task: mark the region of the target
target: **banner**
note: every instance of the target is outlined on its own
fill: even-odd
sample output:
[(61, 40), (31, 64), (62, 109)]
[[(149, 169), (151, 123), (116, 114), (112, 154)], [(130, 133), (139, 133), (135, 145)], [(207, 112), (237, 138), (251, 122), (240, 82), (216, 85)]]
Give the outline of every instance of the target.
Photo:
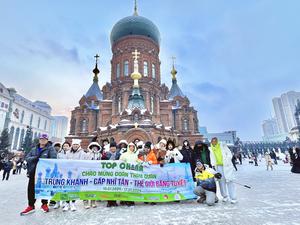
[(37, 166), (35, 181), (35, 197), (38, 199), (67, 200), (74, 200), (78, 199), (85, 200), (117, 200), (143, 202), (161, 202), (176, 201), (197, 198), (193, 193), (194, 184), (190, 167), (190, 164), (182, 163), (167, 164), (162, 167), (155, 165), (144, 166), (140, 164), (132, 164), (121, 161), (102, 161), (84, 160), (40, 159)]

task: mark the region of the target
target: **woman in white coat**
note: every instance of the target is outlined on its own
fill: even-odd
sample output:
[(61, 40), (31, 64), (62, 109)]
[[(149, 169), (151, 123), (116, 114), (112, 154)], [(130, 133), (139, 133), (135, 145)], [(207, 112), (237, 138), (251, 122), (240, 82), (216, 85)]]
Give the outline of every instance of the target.
[[(79, 139), (73, 139), (72, 141), (72, 145), (70, 150), (66, 152), (66, 159), (71, 160), (85, 160), (87, 159), (87, 155), (83, 149), (81, 148), (80, 143), (81, 145), (81, 140)], [(75, 200), (72, 200), (70, 204), (70, 201), (66, 201), (66, 203), (63, 209), (63, 211), (69, 211), (67, 210), (75, 211), (77, 210), (75, 204)]]
[(210, 153), (211, 165), (215, 168), (218, 173), (221, 173), (222, 177), (219, 181), (220, 191), (223, 198), (223, 201), (226, 202), (230, 199), (231, 203), (234, 204), (238, 201), (237, 200), (235, 186), (233, 182), (234, 178), (234, 168), (231, 160), (232, 158), (232, 154), (230, 150), (226, 144), (224, 143), (219, 143), (217, 138), (215, 136), (211, 141), (211, 146), (209, 147)]
[(175, 143), (173, 141), (169, 140), (167, 143), (167, 152), (165, 158), (165, 163), (180, 163), (180, 162), (183, 158), (182, 154), (180, 152), (176, 147), (175, 149)]

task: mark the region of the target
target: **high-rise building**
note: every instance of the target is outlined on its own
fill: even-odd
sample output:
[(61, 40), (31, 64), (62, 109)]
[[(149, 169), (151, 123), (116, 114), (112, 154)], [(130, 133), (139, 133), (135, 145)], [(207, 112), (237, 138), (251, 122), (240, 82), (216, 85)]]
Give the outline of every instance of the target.
[(279, 132), (282, 133), (288, 133), (287, 122), (286, 124), (286, 119), (283, 108), (281, 98), (276, 98), (278, 97), (274, 98), (273, 97), (272, 103), (273, 101), (273, 106), (277, 123)]
[(273, 101), (272, 99), (276, 119), (277, 119), (278, 128), (280, 133), (289, 133), (292, 128), (296, 126), (296, 121), (294, 113), (296, 108), (297, 100), (300, 99), (300, 92), (290, 91), (286, 93), (284, 93), (279, 97), (273, 98)]
[(68, 130), (68, 118), (64, 116), (53, 116), (51, 122), (51, 126), (50, 139), (54, 142), (63, 142), (67, 134)]
[(277, 124), (277, 120), (275, 118), (271, 118), (271, 119), (264, 120), (262, 124), (263, 133), (264, 137), (274, 136), (275, 135), (279, 134), (278, 126)]

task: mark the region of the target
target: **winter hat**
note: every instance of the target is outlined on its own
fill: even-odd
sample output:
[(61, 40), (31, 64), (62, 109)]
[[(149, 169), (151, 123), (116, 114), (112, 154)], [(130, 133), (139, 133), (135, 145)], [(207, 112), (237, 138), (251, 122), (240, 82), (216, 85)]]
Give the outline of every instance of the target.
[(59, 142), (55, 142), (53, 145), (53, 147), (59, 146), (60, 147), (61, 147), (61, 143)]
[(43, 133), (39, 135), (39, 139), (47, 139), (48, 141), (49, 137), (48, 134), (44, 133)]
[(151, 147), (152, 143), (149, 141), (147, 141), (144, 146), (144, 147), (148, 147), (147, 148), (151, 149)]
[(130, 146), (134, 146), (136, 145), (132, 142), (131, 141), (128, 145), (128, 147)]
[(198, 167), (203, 166), (202, 162), (201, 161), (197, 161), (196, 164), (197, 167), (200, 166)]
[(166, 146), (167, 145), (167, 141), (165, 139), (161, 139), (163, 140), (160, 140), (159, 144), (162, 143)]
[(88, 149), (92, 150), (91, 149), (95, 146), (98, 147), (99, 150), (101, 150), (101, 147), (98, 142), (91, 142), (88, 147)]
[(139, 147), (139, 146), (143, 146), (144, 144), (144, 142), (142, 141), (138, 141), (140, 142), (137, 142), (136, 146)]
[(108, 139), (106, 139), (108, 138), (104, 139), (103, 138), (102, 143), (106, 142), (110, 143)]
[(111, 142), (110, 145), (110, 147), (117, 147), (117, 146), (116, 142)]
[(72, 139), (72, 145), (76, 145), (74, 144), (80, 145), (81, 144), (81, 140), (79, 139)]
[(128, 145), (128, 142), (125, 140), (120, 140), (119, 145), (121, 144), (125, 144)]

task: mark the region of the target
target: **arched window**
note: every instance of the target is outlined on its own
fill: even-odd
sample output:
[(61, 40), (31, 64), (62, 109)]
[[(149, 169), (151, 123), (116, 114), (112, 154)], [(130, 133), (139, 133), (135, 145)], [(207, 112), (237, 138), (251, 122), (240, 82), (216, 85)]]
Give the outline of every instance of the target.
[(195, 132), (199, 132), (198, 124), (198, 120), (194, 118), (194, 124)]
[(156, 71), (155, 64), (152, 64), (152, 78), (154, 78), (155, 80), (156, 76)]
[(118, 112), (121, 113), (122, 109), (122, 104), (121, 97), (118, 97)]
[(16, 131), (14, 140), (14, 144), (13, 149), (16, 150), (17, 150), (18, 146), (20, 132), (20, 128), (17, 128)]
[(15, 128), (12, 126), (10, 129), (9, 137), (10, 149), (12, 148), (12, 143), (14, 135)]
[(33, 114), (31, 114), (30, 121), (30, 126), (32, 126), (33, 118)]
[(39, 116), (38, 122), (38, 126), (36, 127), (40, 128), (40, 124), (41, 120)]
[(75, 134), (76, 124), (76, 119), (72, 118), (74, 119), (71, 119), (71, 128), (70, 131), (71, 129), (70, 133), (72, 134)]
[(116, 77), (119, 78), (120, 76), (120, 66), (119, 62), (116, 66)]
[(150, 112), (153, 113), (154, 111), (154, 99), (152, 95), (150, 98)]
[(183, 121), (183, 127), (184, 131), (188, 131), (188, 121), (189, 120), (185, 119)]
[(144, 66), (143, 73), (145, 77), (148, 77), (148, 62), (146, 61), (144, 61)]
[(47, 120), (45, 120), (44, 126), (44, 130), (47, 130)]
[(19, 148), (23, 148), (22, 147), (24, 140), (25, 130), (23, 129), (22, 128), (21, 132), (19, 144)]
[(88, 120), (84, 119), (82, 121), (82, 132), (87, 132), (87, 121)]
[(124, 65), (123, 72), (124, 76), (128, 76), (129, 74), (129, 63), (126, 59), (126, 61), (124, 61)]
[(25, 114), (24, 109), (21, 114), (21, 118), (20, 122), (23, 123), (24, 121), (24, 116)]
[(139, 117), (138, 113), (135, 113), (134, 116), (134, 122), (138, 122), (139, 118)]

